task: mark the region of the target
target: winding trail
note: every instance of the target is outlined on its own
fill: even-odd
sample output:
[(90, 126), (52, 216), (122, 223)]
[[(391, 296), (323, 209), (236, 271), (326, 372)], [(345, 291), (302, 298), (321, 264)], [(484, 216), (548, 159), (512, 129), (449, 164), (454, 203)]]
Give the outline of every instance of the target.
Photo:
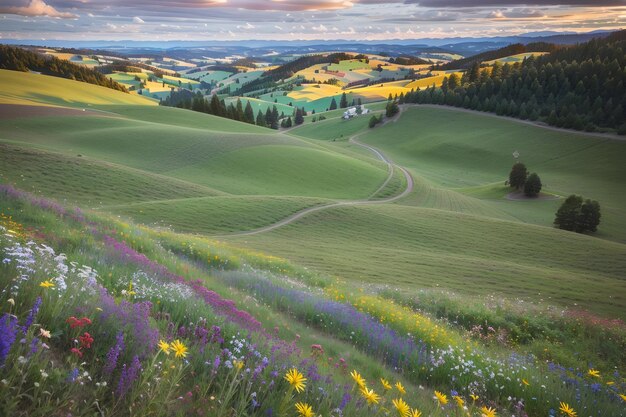
[[(290, 224), (303, 217), (309, 214), (337, 207), (384, 204), (393, 202), (403, 198), (413, 191), (414, 186), (414, 182), (413, 178), (407, 169), (396, 164), (380, 150), (372, 146), (364, 144), (356, 139), (365, 132), (361, 132), (350, 137), (349, 142), (362, 147), (370, 151), (380, 160), (388, 166), (389, 175), (383, 184), (367, 199), (342, 201), (308, 208), (295, 213), (273, 224), (256, 229), (247, 231), (235, 232), (227, 234), (213, 235), (210, 237), (229, 237), (254, 235), (271, 231)], [(406, 180), (407, 186), (401, 193), (384, 199), (375, 200), (371, 199), (385, 187), (393, 177), (394, 169), (400, 170), (403, 174)], [(384, 121), (383, 125), (387, 123), (396, 121), (400, 117), (400, 113), (393, 118)]]

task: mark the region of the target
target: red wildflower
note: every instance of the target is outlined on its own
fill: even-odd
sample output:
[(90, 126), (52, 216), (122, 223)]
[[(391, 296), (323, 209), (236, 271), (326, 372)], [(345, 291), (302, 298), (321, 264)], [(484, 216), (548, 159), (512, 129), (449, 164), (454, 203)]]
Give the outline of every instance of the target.
[(73, 316), (70, 316), (66, 321), (66, 323), (68, 323), (72, 329), (78, 326), (80, 326), (80, 321)]
[(80, 345), (85, 348), (88, 349), (92, 346), (91, 345), (94, 341), (93, 337), (87, 332), (85, 332), (83, 336), (79, 336)]
[(69, 324), (71, 329), (73, 329), (77, 327), (81, 327), (92, 324), (92, 322), (89, 318), (85, 317), (78, 319), (76, 317), (72, 316), (65, 321)]
[(83, 354), (81, 350), (78, 348), (72, 348), (70, 351), (71, 353), (76, 355), (77, 357), (82, 358)]

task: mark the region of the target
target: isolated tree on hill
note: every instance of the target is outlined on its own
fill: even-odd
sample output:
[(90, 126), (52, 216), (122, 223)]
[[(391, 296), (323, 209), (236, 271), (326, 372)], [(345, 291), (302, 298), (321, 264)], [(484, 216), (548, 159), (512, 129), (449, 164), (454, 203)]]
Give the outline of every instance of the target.
[(524, 194), (528, 197), (536, 197), (542, 189), (542, 184), (540, 178), (536, 173), (533, 173), (528, 176), (524, 185)]
[(295, 125), (299, 125), (303, 123), (304, 121), (304, 120), (301, 109), (299, 108), (297, 108), (295, 113), (295, 117), (294, 119)]
[(574, 195), (570, 195), (563, 203), (556, 213), (554, 223), (558, 228), (579, 233), (590, 232), (595, 232), (600, 222), (600, 207), (599, 203), (588, 199), (584, 201), (581, 196)]
[(340, 108), (346, 108), (348, 107), (348, 103), (346, 93), (344, 92), (341, 97), (340, 102)]
[(337, 109), (337, 104), (334, 97), (333, 97), (330, 104), (329, 109), (329, 110), (333, 110)]
[(377, 116), (373, 115), (370, 119), (368, 124), (370, 129), (376, 126), (379, 122), (379, 120)]
[(598, 202), (594, 200), (587, 199), (582, 205), (581, 207), (577, 225), (576, 232), (581, 233), (588, 231), (591, 232), (596, 232), (599, 224), (601, 215), (600, 212), (600, 206)]
[(526, 181), (528, 173), (525, 165), (520, 162), (516, 162), (513, 166), (510, 173), (508, 182), (511, 188), (515, 188), (518, 190), (522, 188)]

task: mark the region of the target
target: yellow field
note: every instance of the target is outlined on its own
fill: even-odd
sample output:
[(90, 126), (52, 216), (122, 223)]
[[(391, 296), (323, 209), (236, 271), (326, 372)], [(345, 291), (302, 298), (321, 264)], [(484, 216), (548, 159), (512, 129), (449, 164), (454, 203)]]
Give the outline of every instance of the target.
[(367, 100), (383, 100), (388, 98), (389, 94), (393, 96), (398, 95), (411, 91), (405, 87), (392, 83), (385, 83), (382, 87), (378, 84), (371, 86), (364, 87), (352, 89), (350, 90), (352, 93), (360, 96)]
[(148, 80), (149, 74), (145, 72), (127, 72), (126, 74), (140, 78), (142, 80)]
[(172, 86), (167, 84), (164, 87), (162, 82), (145, 81), (145, 88), (149, 90), (152, 93), (167, 91), (171, 90)]
[(61, 53), (54, 51), (46, 51), (46, 54), (54, 56), (59, 59), (64, 60), (69, 60), (74, 56), (77, 54), (67, 53)]
[(288, 92), (287, 96), (292, 98), (295, 100), (306, 100), (311, 101), (330, 96), (341, 94), (343, 92), (340, 87), (326, 84), (305, 84), (302, 90)]
[(7, 104), (69, 106), (81, 107), (79, 106), (108, 104), (158, 105), (155, 101), (140, 96), (125, 93), (108, 88), (61, 78), (31, 73), (5, 70), (0, 70), (0, 103)]
[[(313, 80), (320, 81), (324, 82), (337, 77), (336, 75), (332, 74), (327, 74), (323, 73), (322, 67), (326, 66), (326, 64), (317, 64), (297, 72), (294, 76), (301, 76), (308, 80)], [(319, 70), (319, 73), (315, 73), (315, 70)]]
[(507, 63), (511, 64), (521, 62), (526, 58), (533, 56), (537, 57), (548, 54), (548, 52), (531, 52), (529, 53), (525, 53), (513, 55), (489, 61), (484, 61), (483, 64), (493, 65), (496, 61), (502, 64)]
[[(410, 90), (419, 88), (422, 89), (430, 87), (434, 84), (436, 88), (442, 85), (443, 79), (452, 74), (442, 71), (433, 71), (434, 76), (413, 81), (406, 85), (405, 87)], [(460, 77), (464, 74), (461, 72), (454, 72), (458, 76)]]

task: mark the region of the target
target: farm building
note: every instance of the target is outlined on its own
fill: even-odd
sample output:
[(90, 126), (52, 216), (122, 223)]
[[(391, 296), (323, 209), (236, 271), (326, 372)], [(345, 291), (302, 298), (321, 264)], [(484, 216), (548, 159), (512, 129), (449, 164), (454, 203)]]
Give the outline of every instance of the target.
[(361, 106), (360, 105), (361, 109), (360, 113), (357, 111), (357, 107), (360, 107), (358, 106), (354, 106), (356, 107), (351, 107), (346, 109), (343, 114), (343, 119), (349, 119), (353, 117), (360, 115), (358, 114), (365, 114), (369, 113), (369, 109), (367, 109), (363, 106)]

